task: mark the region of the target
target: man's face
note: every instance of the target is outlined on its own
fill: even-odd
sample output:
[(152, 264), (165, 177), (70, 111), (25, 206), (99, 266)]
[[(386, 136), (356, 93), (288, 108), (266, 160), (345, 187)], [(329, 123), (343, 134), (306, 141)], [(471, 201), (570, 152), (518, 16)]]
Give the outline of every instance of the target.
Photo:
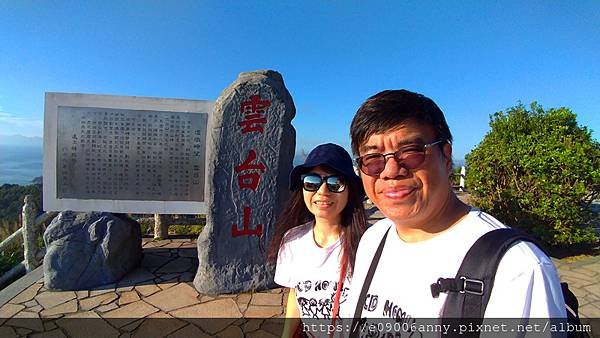
[[(421, 229), (436, 228), (444, 210), (450, 194), (450, 186), (449, 177), (452, 168), (451, 159), (451, 146), (445, 142), (443, 146), (443, 154), (439, 144), (425, 149), (425, 158), (422, 164), (413, 169), (408, 169), (388, 155), (385, 167), (381, 173), (375, 177), (367, 175), (361, 171), (361, 176), (366, 193), (369, 198), (381, 211), (384, 215), (392, 220), (398, 227)], [(407, 120), (403, 124), (384, 133), (371, 135), (359, 148), (359, 156), (374, 153), (385, 154), (395, 152), (409, 143), (426, 144), (437, 142), (433, 128), (427, 125), (421, 125), (412, 120)]]

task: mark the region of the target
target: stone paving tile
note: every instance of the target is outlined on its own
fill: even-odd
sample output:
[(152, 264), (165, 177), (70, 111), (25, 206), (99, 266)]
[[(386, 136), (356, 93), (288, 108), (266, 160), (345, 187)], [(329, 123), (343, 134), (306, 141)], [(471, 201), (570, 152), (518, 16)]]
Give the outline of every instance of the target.
[(253, 305), (281, 306), (282, 304), (282, 294), (280, 293), (254, 293), (251, 300), (250, 304)]
[(265, 320), (259, 319), (249, 319), (246, 323), (242, 325), (242, 328), (243, 332), (252, 332), (258, 330), (264, 321)]
[(155, 279), (156, 283), (165, 283), (174, 279), (178, 279), (181, 274), (182, 273), (172, 273), (168, 274), (160, 275), (160, 277), (156, 278)]
[(138, 337), (142, 338), (151, 337), (163, 337), (175, 332), (189, 324), (185, 321), (179, 320), (172, 317), (166, 314), (160, 312), (155, 314), (148, 316), (134, 333), (133, 337)]
[(200, 302), (203, 303), (215, 300), (216, 298), (217, 297), (206, 295), (199, 295), (200, 299)]
[[(580, 305), (579, 312), (580, 316), (582, 315), (586, 318), (600, 318), (600, 307), (600, 303), (591, 303), (581, 306)], [(598, 306), (594, 305), (597, 304)]]
[(28, 302), (34, 299), (34, 297), (39, 293), (37, 292), (41, 289), (42, 285), (37, 283), (34, 283), (34, 284), (13, 298), (10, 302), (10, 303), (17, 304)]
[(142, 318), (160, 310), (140, 300), (136, 302), (125, 305), (107, 313), (103, 314), (102, 317), (106, 319), (109, 318)]
[(256, 330), (258, 331), (251, 332), (246, 335), (247, 338), (278, 338), (279, 336), (280, 335), (275, 335), (269, 332), (262, 330)]
[(19, 336), (22, 336), (20, 337), (31, 335), (29, 334), (33, 332), (34, 331), (26, 328), (16, 328), (16, 331)]
[(8, 304), (6, 304), (0, 308), (0, 325), (1, 325), (8, 319), (12, 317), (18, 313), (22, 310), (26, 308), (24, 307), (26, 306), (7, 303)]
[[(154, 254), (145, 254), (141, 264), (141, 266), (150, 270), (153, 271), (163, 266), (175, 258), (161, 256)], [(151, 277), (154, 278), (155, 276)]]
[(100, 295), (93, 297), (87, 298), (79, 301), (80, 307), (82, 311), (85, 311), (93, 309), (101, 305), (105, 305), (119, 297), (116, 293), (108, 293)]
[(135, 291), (131, 291), (127, 292), (121, 293), (120, 297), (118, 301), (118, 305), (121, 306), (140, 300), (140, 298), (137, 292)]
[(242, 330), (237, 326), (230, 326), (225, 329), (217, 334), (217, 337), (222, 338), (244, 338), (244, 334)]
[(195, 305), (170, 312), (171, 315), (178, 318), (242, 318), (243, 316), (234, 300), (230, 299), (218, 299), (212, 301)]
[(163, 246), (161, 246), (161, 248), (178, 249), (183, 243), (184, 242), (176, 241), (171, 241), (171, 242)]
[(39, 305), (36, 300), (31, 300), (22, 304), (27, 307), (28, 308), (29, 308)]
[(59, 329), (54, 329), (56, 330), (47, 331), (40, 333), (30, 335), (29, 338), (67, 338), (67, 336)]
[(115, 291), (118, 293), (129, 292), (134, 290), (135, 286), (136, 285), (128, 285), (130, 286), (125, 286), (117, 287)]
[[(89, 312), (73, 314), (67, 317), (56, 320), (56, 324), (61, 328), (71, 337), (93, 337), (97, 336), (99, 332), (102, 332), (102, 337), (110, 338), (112, 337), (116, 338), (119, 337), (120, 332), (110, 325), (97, 314), (91, 311)], [(73, 320), (73, 318), (82, 318), (95, 319), (93, 320), (86, 320), (83, 326), (81, 320)]]
[(200, 338), (208, 338), (212, 337), (204, 332), (199, 328), (194, 325), (190, 324), (181, 329), (176, 331), (166, 337), (169, 338), (187, 338), (191, 337)]
[[(168, 280), (161, 282), (157, 282), (157, 284), (156, 284), (161, 290), (165, 290), (179, 284), (178, 278), (173, 278), (175, 279)], [(181, 283), (184, 284), (186, 283)]]
[(44, 324), (44, 330), (46, 331), (50, 331), (58, 327), (55, 323), (55, 321), (46, 321), (42, 324)]
[(586, 285), (583, 289), (591, 294), (595, 296), (600, 296), (600, 284), (597, 282), (600, 282), (600, 281), (597, 281), (595, 284), (587, 286)]
[(89, 297), (93, 297), (107, 293), (116, 291), (116, 283), (112, 283), (104, 286), (101, 286), (90, 291)]
[[(145, 282), (153, 280), (155, 277), (155, 275), (149, 272), (146, 268), (139, 267), (129, 273), (117, 283), (117, 289), (121, 288), (134, 286), (138, 284), (142, 284)], [(131, 291), (130, 289), (126, 291)], [(123, 290), (118, 290), (121, 291)]]
[(7, 338), (15, 338), (20, 337), (12, 327), (4, 326), (0, 326), (0, 337)]
[(81, 300), (82, 299), (89, 297), (89, 290), (78, 290), (80, 291), (75, 291), (77, 298)]
[(178, 309), (190, 306), (199, 302), (196, 298), (199, 293), (193, 288), (184, 283), (182, 283), (175, 286), (145, 298), (144, 301), (160, 309), (165, 312), (169, 312)]
[(32, 307), (28, 307), (27, 311), (34, 312), (39, 314), (43, 309), (44, 308), (40, 305), (36, 305)]
[(128, 333), (134, 332), (140, 325), (144, 322), (145, 318), (140, 318), (129, 324), (120, 328), (121, 333), (122, 332), (124, 331)]
[(195, 273), (190, 272), (186, 272), (182, 274), (181, 274), (179, 278), (179, 281), (182, 282), (191, 282), (194, 280), (195, 274)]
[(599, 279), (591, 277), (578, 271), (566, 270), (562, 270), (558, 272), (561, 279), (578, 280), (584, 282), (595, 283)]
[(115, 303), (111, 303), (106, 305), (99, 306), (96, 310), (101, 313), (103, 313), (111, 311), (118, 308), (119, 306), (116, 302)]
[(236, 302), (238, 306), (238, 307), (242, 313), (245, 312), (249, 304), (252, 297), (252, 295), (250, 294), (241, 294), (236, 298)]
[(160, 248), (155, 248), (157, 249), (152, 249), (149, 253), (149, 254), (153, 254), (159, 256), (173, 258), (177, 258), (177, 255), (173, 253), (174, 252), (170, 249)]
[(180, 257), (184, 257), (193, 258), (197, 259), (198, 256), (197, 251), (194, 246), (194, 248), (192, 250), (191, 248), (185, 249), (180, 249), (178, 254), (179, 254)]
[(281, 333), (283, 330), (284, 321), (282, 320), (275, 321), (271, 320), (266, 320), (261, 326), (261, 330), (270, 334), (270, 335), (274, 335), (278, 337), (281, 336)]
[(35, 296), (35, 300), (46, 309), (48, 309), (69, 301), (76, 298), (76, 294), (71, 291), (47, 291), (39, 294)]
[[(6, 325), (23, 328), (29, 329), (33, 331), (40, 332), (44, 329), (42, 321), (37, 313), (34, 313), (26, 311), (21, 311), (6, 322)], [(28, 320), (22, 320), (26, 318)]]
[(147, 242), (146, 243), (142, 245), (144, 249), (153, 248), (159, 248), (163, 246), (167, 245), (171, 242), (168, 240), (155, 240)]
[(43, 317), (51, 316), (53, 315), (70, 313), (77, 312), (78, 308), (78, 304), (77, 299), (74, 299), (70, 301), (69, 302), (58, 305), (52, 308), (42, 310), (40, 314)]
[(278, 316), (282, 314), (283, 308), (280, 306), (269, 306), (249, 305), (247, 309), (243, 315), (247, 318), (270, 318)]
[(142, 285), (136, 285), (134, 289), (143, 297), (147, 297), (157, 292), (161, 291), (161, 289), (153, 283), (152, 284)]
[(189, 269), (192, 264), (192, 260), (188, 258), (178, 258), (174, 260), (156, 270), (155, 273), (169, 274), (172, 273), (181, 273), (185, 272)]

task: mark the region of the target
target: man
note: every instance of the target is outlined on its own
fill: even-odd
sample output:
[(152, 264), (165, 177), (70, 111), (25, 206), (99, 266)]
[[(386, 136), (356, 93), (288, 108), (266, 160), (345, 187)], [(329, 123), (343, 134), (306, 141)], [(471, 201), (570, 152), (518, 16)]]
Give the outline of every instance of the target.
[[(360, 241), (347, 309), (352, 309), (344, 315), (352, 318), (368, 270), (385, 233), (388, 232), (380, 257), (358, 316), (362, 318), (391, 318), (397, 321), (418, 323), (419, 318), (438, 318), (441, 314), (447, 294), (443, 293), (434, 298), (429, 286), (441, 277), (454, 277), (467, 251), (480, 236), (494, 229), (507, 227), (491, 216), (461, 202), (452, 191), (450, 180), (452, 169), (452, 137), (442, 112), (432, 100), (422, 95), (404, 90), (387, 90), (372, 96), (358, 110), (351, 124), (352, 151), (358, 156), (357, 162), (367, 196), (387, 218), (380, 221), (367, 230)], [(551, 261), (539, 248), (529, 242), (518, 242), (507, 251), (498, 267), (490, 299), (485, 312), (485, 318), (566, 318), (565, 307), (556, 270)]]

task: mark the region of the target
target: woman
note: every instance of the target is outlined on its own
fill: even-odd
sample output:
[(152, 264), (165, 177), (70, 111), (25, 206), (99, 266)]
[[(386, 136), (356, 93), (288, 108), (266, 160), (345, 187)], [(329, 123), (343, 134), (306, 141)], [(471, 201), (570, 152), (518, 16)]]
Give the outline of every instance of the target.
[(290, 288), (286, 310), (286, 320), (283, 333), (284, 337), (293, 335), (300, 322), (300, 318), (312, 318), (334, 320), (346, 298), (354, 265), (356, 251), (360, 239), (367, 225), (363, 203), (364, 193), (360, 179), (354, 172), (350, 155), (340, 146), (329, 143), (315, 147), (307, 157), (305, 163), (294, 168), (290, 176), (290, 186), (292, 194), (276, 224), (276, 229), (269, 253), (270, 262), (277, 261), (275, 280), (277, 284)]

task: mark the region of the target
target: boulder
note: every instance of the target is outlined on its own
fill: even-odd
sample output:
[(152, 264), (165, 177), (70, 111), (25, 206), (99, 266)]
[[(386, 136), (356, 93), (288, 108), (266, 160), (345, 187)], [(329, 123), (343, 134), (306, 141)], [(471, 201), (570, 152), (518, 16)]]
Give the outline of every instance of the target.
[(295, 131), (290, 122), (296, 114), (293, 100), (285, 86), (281, 75), (274, 71), (264, 70), (240, 74), (237, 80), (224, 90), (216, 102), (210, 121), (208, 133), (207, 190), (207, 223), (197, 240), (199, 266), (193, 284), (200, 293), (209, 294), (236, 293), (251, 290), (260, 290), (273, 287), (274, 266), (266, 264), (265, 254), (274, 231), (274, 224), (283, 203), (289, 196), (288, 186), (295, 146)]
[(71, 211), (61, 212), (51, 223), (43, 235), (47, 251), (44, 260), (44, 280), (46, 288), (57, 290), (77, 290), (94, 288), (101, 285), (113, 283), (117, 281), (130, 271), (139, 265), (142, 257), (141, 232), (139, 223), (127, 217), (103, 212), (80, 213)]

